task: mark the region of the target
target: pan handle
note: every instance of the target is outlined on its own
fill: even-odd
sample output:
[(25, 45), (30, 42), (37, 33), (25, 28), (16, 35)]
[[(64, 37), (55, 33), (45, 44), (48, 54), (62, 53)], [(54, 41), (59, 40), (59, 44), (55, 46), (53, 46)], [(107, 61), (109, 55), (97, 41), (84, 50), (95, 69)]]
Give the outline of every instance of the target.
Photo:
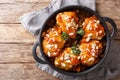
[(117, 32), (117, 28), (115, 23), (112, 19), (107, 17), (103, 17), (104, 20), (108, 22), (112, 25), (112, 32), (110, 36), (112, 38), (115, 36)]
[(39, 44), (38, 40), (33, 46), (32, 52), (33, 56), (34, 59), (38, 62), (42, 64), (46, 64), (48, 63), (44, 61), (38, 57), (36, 50), (39, 45)]

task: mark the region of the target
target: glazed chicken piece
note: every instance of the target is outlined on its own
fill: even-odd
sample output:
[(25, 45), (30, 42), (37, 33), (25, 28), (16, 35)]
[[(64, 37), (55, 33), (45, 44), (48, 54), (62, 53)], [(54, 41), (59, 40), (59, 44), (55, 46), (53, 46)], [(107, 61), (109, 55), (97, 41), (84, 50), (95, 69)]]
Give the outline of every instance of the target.
[(48, 29), (46, 33), (45, 31), (42, 36), (44, 37), (43, 40), (43, 44), (42, 42), (44, 52), (46, 56), (47, 55), (49, 57), (54, 57), (59, 55), (61, 48), (65, 47), (64, 46), (65, 41), (61, 36), (61, 29), (56, 26), (53, 26), (53, 28)]
[(81, 63), (84, 65), (91, 66), (95, 64), (99, 61), (99, 57), (102, 51), (103, 45), (102, 47), (102, 43), (98, 42), (100, 41), (94, 40), (92, 41), (91, 41), (87, 43), (81, 43), (79, 47), (79, 48), (81, 52), (80, 56), (81, 58)]
[(84, 37), (83, 35), (83, 40), (81, 41), (85, 42), (89, 42), (91, 38), (92, 39), (101, 40), (105, 34), (104, 28), (103, 27), (100, 23), (100, 19), (99, 21), (95, 16), (91, 16), (93, 17), (88, 18), (87, 17), (83, 23), (83, 28), (82, 28), (85, 32)]
[(73, 53), (72, 49), (69, 47), (67, 48), (65, 48), (65, 49), (61, 55), (57, 57), (56, 57), (54, 62), (55, 66), (63, 70), (69, 71), (73, 69), (73, 68), (77, 68), (75, 69), (73, 70), (78, 72), (81, 71), (81, 67), (79, 66), (80, 67), (76, 67), (76, 66), (81, 64), (80, 60), (80, 56)]
[(98, 63), (99, 59), (100, 58), (92, 56), (89, 52), (85, 51), (86, 52), (83, 52), (80, 54), (81, 58), (81, 62), (82, 64), (87, 66), (91, 66), (97, 63)]
[(71, 38), (75, 38), (76, 36), (76, 31), (78, 28), (78, 17), (76, 16), (76, 12), (72, 12), (68, 11), (69, 12), (63, 12), (59, 13), (56, 17), (56, 23), (59, 25), (63, 32), (66, 32), (69, 36)]

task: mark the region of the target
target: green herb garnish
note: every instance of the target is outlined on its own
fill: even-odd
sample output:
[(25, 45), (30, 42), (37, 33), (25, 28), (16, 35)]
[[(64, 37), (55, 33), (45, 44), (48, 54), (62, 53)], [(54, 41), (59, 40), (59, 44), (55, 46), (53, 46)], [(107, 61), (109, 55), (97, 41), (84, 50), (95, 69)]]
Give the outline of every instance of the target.
[(74, 54), (79, 54), (80, 52), (80, 51), (75, 45), (71, 47), (72, 50)]
[(81, 35), (85, 35), (83, 34), (85, 33), (83, 29), (81, 29), (77, 31), (77, 34)]
[(66, 32), (62, 32), (62, 37), (64, 40), (68, 40), (69, 38), (68, 34)]

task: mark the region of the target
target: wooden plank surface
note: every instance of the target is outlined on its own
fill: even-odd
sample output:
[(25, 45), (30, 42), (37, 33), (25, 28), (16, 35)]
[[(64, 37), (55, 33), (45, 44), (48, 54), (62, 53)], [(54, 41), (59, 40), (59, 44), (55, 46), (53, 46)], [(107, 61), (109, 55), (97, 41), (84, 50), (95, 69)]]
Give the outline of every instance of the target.
[(109, 17), (113, 19), (120, 20), (120, 13), (119, 15), (120, 11), (120, 8), (119, 10), (120, 6), (120, 1), (118, 0), (97, 0), (96, 3), (97, 6), (96, 7), (98, 13), (103, 16)]
[(0, 64), (0, 80), (60, 80), (56, 78), (51, 76), (51, 75), (48, 74), (41, 70), (37, 67), (36, 66), (35, 64), (31, 63), (26, 63), (28, 64), (24, 63), (26, 64), (23, 63), (19, 64), (21, 63), (15, 63), (11, 64)]
[(19, 2), (28, 3), (35, 3), (33, 2), (42, 3), (48, 3), (52, 0), (1, 0), (0, 3), (10, 3), (8, 4), (17, 2), (21, 3)]
[[(24, 28), (23, 27), (21, 24), (0, 24), (0, 36), (1, 40), (0, 38), (0, 43), (28, 43), (35, 42), (36, 41), (36, 37), (35, 37), (32, 35)], [(116, 39), (120, 39), (120, 29), (118, 29), (118, 33), (116, 37), (114, 38)], [(116, 21), (116, 22), (119, 27), (120, 23), (120, 22)]]
[[(3, 16), (1, 17), (0, 18), (0, 23), (20, 23), (19, 21), (19, 17), (25, 13), (37, 10), (42, 9), (47, 6), (48, 3), (49, 5), (50, 0), (4, 0), (6, 1), (2, 0), (0, 2), (1, 3), (0, 6), (0, 16)], [(119, 0), (107, 0), (103, 1), (105, 0), (99, 0), (101, 1), (96, 0), (97, 10), (101, 16), (106, 16), (111, 18), (115, 20), (117, 19), (120, 23), (120, 18), (119, 20), (120, 14), (119, 16), (120, 11), (119, 6), (120, 8)]]
[(31, 54), (32, 50), (31, 52), (33, 44), (34, 43), (25, 43), (15, 44), (17, 43), (13, 44), (14, 43), (10, 44), (6, 43), (8, 44), (0, 44), (0, 46), (3, 46), (1, 47), (0, 48), (0, 52), (2, 52), (0, 55), (0, 61), (1, 65), (3, 63), (31, 63), (29, 62), (33, 63), (34, 61), (33, 57), (32, 56), (32, 52)]
[[(0, 29), (1, 27), (0, 32), (0, 38), (1, 36), (0, 42), (16, 42), (14, 41), (19, 42), (19, 41), (24, 42), (24, 41), (29, 42), (31, 40), (36, 40), (31, 38), (33, 38), (33, 36), (32, 36), (26, 31), (25, 30), (22, 26), (21, 24), (10, 24), (14, 22), (16, 23), (18, 23), (14, 21), (18, 21), (19, 15), (18, 18), (14, 18), (14, 17), (18, 17), (16, 15), (14, 16), (15, 15), (11, 16), (10, 15), (8, 16), (4, 15), (7, 16), (5, 17), (1, 15), (0, 16), (2, 17), (0, 17), (2, 21), (7, 21), (5, 22), (1, 22), (3, 23), (5, 24), (1, 24), (0, 25)], [(120, 23), (120, 18), (119, 20), (117, 19), (112, 19), (116, 22), (118, 29), (118, 33), (116, 39), (120, 39), (120, 25), (119, 27)], [(8, 19), (7, 17), (11, 17), (13, 19), (10, 19), (8, 21), (1, 18), (7, 18)], [(20, 35), (23, 34), (24, 34), (24, 36)], [(28, 39), (29, 40), (24, 40), (24, 39)], [(1, 11), (0, 14), (2, 14)], [(21, 15), (20, 12), (19, 14)], [(7, 24), (4, 23), (9, 23)], [(5, 34), (8, 33), (10, 34)], [(8, 13), (6, 14), (8, 15)], [(99, 8), (98, 9), (99, 11)]]
[(1, 17), (0, 18), (0, 23), (21, 23), (19, 21), (19, 17), (23, 15), (24, 13), (36, 10), (41, 9), (45, 7), (45, 3), (40, 4), (36, 3), (28, 3), (30, 4), (26, 3), (22, 3), (16, 2), (17, 3), (13, 3), (7, 4), (9, 3), (5, 4), (1, 4), (0, 7), (0, 16), (3, 16)]
[(36, 37), (35, 37), (29, 33), (26, 29), (23, 28), (21, 24), (0, 24), (0, 36), (1, 40), (0, 38), (0, 43), (23, 43), (27, 42), (28, 43), (35, 42), (36, 41)]
[[(45, 8), (50, 2), (52, 0), (0, 0), (0, 80), (60, 80), (48, 74), (36, 67), (35, 62), (35, 61), (32, 56), (32, 46), (36, 40), (36, 37), (32, 36), (28, 31), (24, 29), (20, 23), (19, 18), (19, 17), (28, 12), (34, 11)], [(116, 37), (115, 38), (119, 44), (120, 42), (120, 4), (119, 0), (96, 0), (96, 9), (99, 14), (104, 17), (109, 17), (113, 19), (116, 23), (118, 28), (118, 32)], [(120, 76), (119, 76), (114, 80), (120, 80)]]

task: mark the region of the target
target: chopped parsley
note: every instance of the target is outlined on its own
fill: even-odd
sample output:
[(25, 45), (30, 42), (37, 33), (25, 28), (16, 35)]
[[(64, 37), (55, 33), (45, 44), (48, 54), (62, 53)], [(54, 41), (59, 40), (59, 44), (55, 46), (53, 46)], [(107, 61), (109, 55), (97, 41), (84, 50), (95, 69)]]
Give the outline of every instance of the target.
[(81, 36), (85, 34), (83, 33), (85, 33), (83, 29), (79, 29), (77, 32), (77, 34), (81, 35)]
[(62, 32), (62, 37), (64, 40), (68, 40), (69, 38), (68, 34), (66, 32)]
[(71, 48), (74, 54), (79, 54), (80, 52), (80, 51), (74, 44)]

